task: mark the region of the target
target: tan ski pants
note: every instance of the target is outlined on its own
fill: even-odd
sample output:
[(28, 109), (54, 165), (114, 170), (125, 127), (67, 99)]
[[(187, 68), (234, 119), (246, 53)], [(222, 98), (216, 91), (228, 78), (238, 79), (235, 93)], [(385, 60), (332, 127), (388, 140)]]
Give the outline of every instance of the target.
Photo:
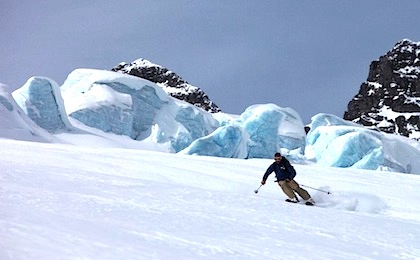
[(305, 189), (301, 188), (297, 182), (293, 180), (288, 181), (288, 182), (284, 180), (285, 181), (279, 181), (278, 183), (282, 190), (288, 197), (290, 199), (292, 199), (296, 197), (295, 193), (294, 192), (298, 193), (299, 196), (306, 201), (307, 200), (311, 197), (310, 196), (308, 192)]

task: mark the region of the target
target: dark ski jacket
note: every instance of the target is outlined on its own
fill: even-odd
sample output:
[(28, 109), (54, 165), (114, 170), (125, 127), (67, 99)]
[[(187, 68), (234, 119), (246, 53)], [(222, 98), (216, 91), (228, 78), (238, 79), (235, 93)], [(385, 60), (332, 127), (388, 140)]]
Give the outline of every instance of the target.
[(266, 181), (266, 180), (270, 174), (274, 171), (276, 175), (277, 180), (275, 181), (282, 181), (288, 179), (292, 180), (296, 175), (296, 172), (293, 167), (287, 159), (283, 157), (281, 161), (279, 162), (275, 162), (269, 166), (265, 173), (262, 180)]

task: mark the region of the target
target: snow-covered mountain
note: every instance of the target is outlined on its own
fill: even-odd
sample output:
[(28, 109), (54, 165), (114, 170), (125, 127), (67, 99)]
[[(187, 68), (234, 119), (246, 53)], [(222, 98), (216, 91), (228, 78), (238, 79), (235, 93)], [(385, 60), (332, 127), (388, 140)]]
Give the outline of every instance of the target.
[(411, 138), (416, 140), (420, 140), (420, 42), (415, 42), (405, 39), (398, 43), (387, 53), (371, 63), (367, 81), (362, 84), (358, 94), (349, 102), (348, 109), (344, 115), (344, 119), (358, 123), (370, 128), (377, 129), (384, 132), (397, 134)]
[(128, 64), (123, 62), (113, 68), (112, 71), (124, 73), (146, 79), (159, 85), (167, 93), (173, 97), (187, 102), (212, 113), (216, 113), (221, 111), (219, 107), (205, 94), (203, 90), (190, 84), (174, 72), (171, 71), (166, 68), (144, 59), (138, 59)]

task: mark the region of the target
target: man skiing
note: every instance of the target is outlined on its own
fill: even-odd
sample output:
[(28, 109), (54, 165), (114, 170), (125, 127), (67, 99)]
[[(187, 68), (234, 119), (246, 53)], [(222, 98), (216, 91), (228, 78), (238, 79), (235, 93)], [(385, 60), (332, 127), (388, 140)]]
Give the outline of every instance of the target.
[(275, 162), (270, 165), (266, 171), (262, 179), (261, 184), (265, 185), (267, 179), (270, 174), (274, 171), (276, 175), (277, 180), (276, 180), (284, 193), (287, 195), (288, 199), (285, 200), (288, 202), (297, 203), (299, 201), (294, 192), (298, 193), (301, 198), (305, 200), (305, 205), (313, 205), (315, 203), (307, 191), (299, 186), (299, 185), (293, 178), (297, 175), (293, 167), (287, 159), (281, 156), (281, 154), (277, 152), (274, 156)]

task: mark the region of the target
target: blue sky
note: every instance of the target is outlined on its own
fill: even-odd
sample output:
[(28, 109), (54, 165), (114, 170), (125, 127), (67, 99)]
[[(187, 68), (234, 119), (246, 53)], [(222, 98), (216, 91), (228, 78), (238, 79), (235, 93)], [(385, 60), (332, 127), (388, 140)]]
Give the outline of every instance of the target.
[(357, 93), (362, 82), (366, 80), (370, 63), (391, 49), (395, 43), (405, 38), (420, 42), (420, 31), (418, 24), (420, 2), (416, 0), (397, 1), (363, 0), (347, 1), (285, 1), (281, 0), (253, 1), (198, 1), (188, 0), (166, 1), (161, 0), (149, 1), (63, 1), (45, 0), (37, 1), (25, 0), (17, 1), (8, 0), (0, 2), (0, 81), (13, 89), (20, 88), (30, 76), (43, 76), (51, 78), (61, 85), (71, 71), (77, 68), (109, 69), (121, 62), (130, 62), (141, 57), (161, 65), (177, 73), (190, 83), (203, 89), (224, 112), (239, 114), (252, 104), (273, 103), (283, 107), (291, 107), (299, 113), (305, 123), (309, 123), (312, 116), (318, 113), (330, 113), (342, 117), (348, 103)]

